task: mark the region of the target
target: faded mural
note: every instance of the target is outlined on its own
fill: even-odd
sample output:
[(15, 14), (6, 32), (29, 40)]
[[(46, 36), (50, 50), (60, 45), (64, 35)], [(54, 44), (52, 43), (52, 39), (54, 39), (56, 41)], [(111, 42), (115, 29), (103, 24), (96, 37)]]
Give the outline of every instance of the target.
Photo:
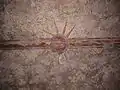
[[(41, 49), (17, 50), (0, 50), (0, 90), (120, 90), (120, 49), (113, 45), (106, 44), (103, 48), (89, 48), (67, 49), (61, 54), (56, 53), (51, 50)], [(76, 37), (86, 38), (89, 37), (108, 37), (106, 36), (112, 37), (116, 36), (120, 37), (120, 30), (119, 32), (120, 24), (120, 14), (119, 10), (120, 2), (119, 0), (0, 0), (0, 40), (37, 40), (42, 37), (47, 38), (51, 38), (50, 34), (43, 32), (45, 30), (51, 33), (56, 34), (56, 28), (53, 21), (55, 21), (60, 33), (62, 33), (66, 20), (67, 22), (66, 33), (68, 33), (71, 28), (76, 25), (69, 38)]]

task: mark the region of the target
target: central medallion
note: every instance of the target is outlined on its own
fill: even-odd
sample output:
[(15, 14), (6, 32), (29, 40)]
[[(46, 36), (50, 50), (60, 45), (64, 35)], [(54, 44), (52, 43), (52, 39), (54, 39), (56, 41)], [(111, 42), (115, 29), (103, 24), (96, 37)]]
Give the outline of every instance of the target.
[(57, 52), (59, 54), (63, 53), (66, 49), (68, 45), (68, 41), (66, 37), (62, 35), (55, 35), (57, 36), (53, 36), (51, 39), (51, 41), (50, 46), (53, 52)]

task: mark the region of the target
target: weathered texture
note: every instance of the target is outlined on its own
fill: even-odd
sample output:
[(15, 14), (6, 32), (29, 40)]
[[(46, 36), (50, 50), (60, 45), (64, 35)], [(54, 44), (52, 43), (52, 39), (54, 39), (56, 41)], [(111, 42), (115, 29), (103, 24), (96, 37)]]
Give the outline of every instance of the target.
[[(0, 78), (1, 90), (60, 90), (120, 90), (120, 81), (119, 83), (120, 77), (120, 50), (116, 47), (106, 44), (104, 48), (99, 49), (95, 48), (93, 49), (89, 48), (69, 49), (60, 55), (49, 50), (44, 50), (40, 49), (36, 50), (32, 50), (0, 51)], [(47, 38), (52, 36), (41, 31), (44, 30), (43, 29), (53, 33), (57, 33), (54, 26), (54, 19), (56, 22), (60, 32), (62, 32), (66, 20), (68, 21), (68, 25), (67, 30), (70, 30), (73, 25), (76, 24), (75, 29), (69, 37), (83, 37), (81, 38), (90, 37), (99, 37), (116, 36), (120, 36), (120, 32), (119, 30), (120, 26), (119, 15), (119, 8), (120, 2), (117, 0), (4, 0), (10, 2), (5, 4), (4, 12), (1, 12), (1, 19), (2, 23), (0, 27), (0, 39), (5, 40), (11, 40), (15, 39), (20, 40), (31, 40), (38, 39), (41, 37)]]

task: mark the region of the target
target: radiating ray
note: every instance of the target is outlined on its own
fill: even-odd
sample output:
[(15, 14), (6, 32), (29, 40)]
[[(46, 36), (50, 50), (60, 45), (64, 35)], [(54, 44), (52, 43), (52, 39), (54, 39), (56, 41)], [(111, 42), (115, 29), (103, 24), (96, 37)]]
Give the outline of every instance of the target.
[(53, 36), (55, 36), (55, 35), (45, 30), (41, 30), (44, 32), (49, 34)]
[(76, 25), (73, 26), (73, 27), (66, 36), (67, 37), (69, 37), (71, 33), (74, 29)]
[(67, 24), (67, 20), (65, 23), (65, 25), (63, 29), (63, 33), (62, 34), (64, 35), (66, 31)]
[(59, 34), (59, 31), (56, 23), (54, 19), (54, 23), (56, 30), (56, 34)]

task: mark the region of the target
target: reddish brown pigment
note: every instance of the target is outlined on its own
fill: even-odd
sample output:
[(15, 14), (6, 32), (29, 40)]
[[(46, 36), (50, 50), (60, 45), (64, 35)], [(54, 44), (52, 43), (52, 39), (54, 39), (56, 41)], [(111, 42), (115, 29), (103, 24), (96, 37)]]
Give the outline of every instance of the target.
[(51, 44), (50, 45), (53, 52), (56, 52), (60, 54), (64, 52), (67, 47), (68, 43), (66, 37), (61, 35), (55, 35), (57, 36), (53, 36), (51, 39)]

